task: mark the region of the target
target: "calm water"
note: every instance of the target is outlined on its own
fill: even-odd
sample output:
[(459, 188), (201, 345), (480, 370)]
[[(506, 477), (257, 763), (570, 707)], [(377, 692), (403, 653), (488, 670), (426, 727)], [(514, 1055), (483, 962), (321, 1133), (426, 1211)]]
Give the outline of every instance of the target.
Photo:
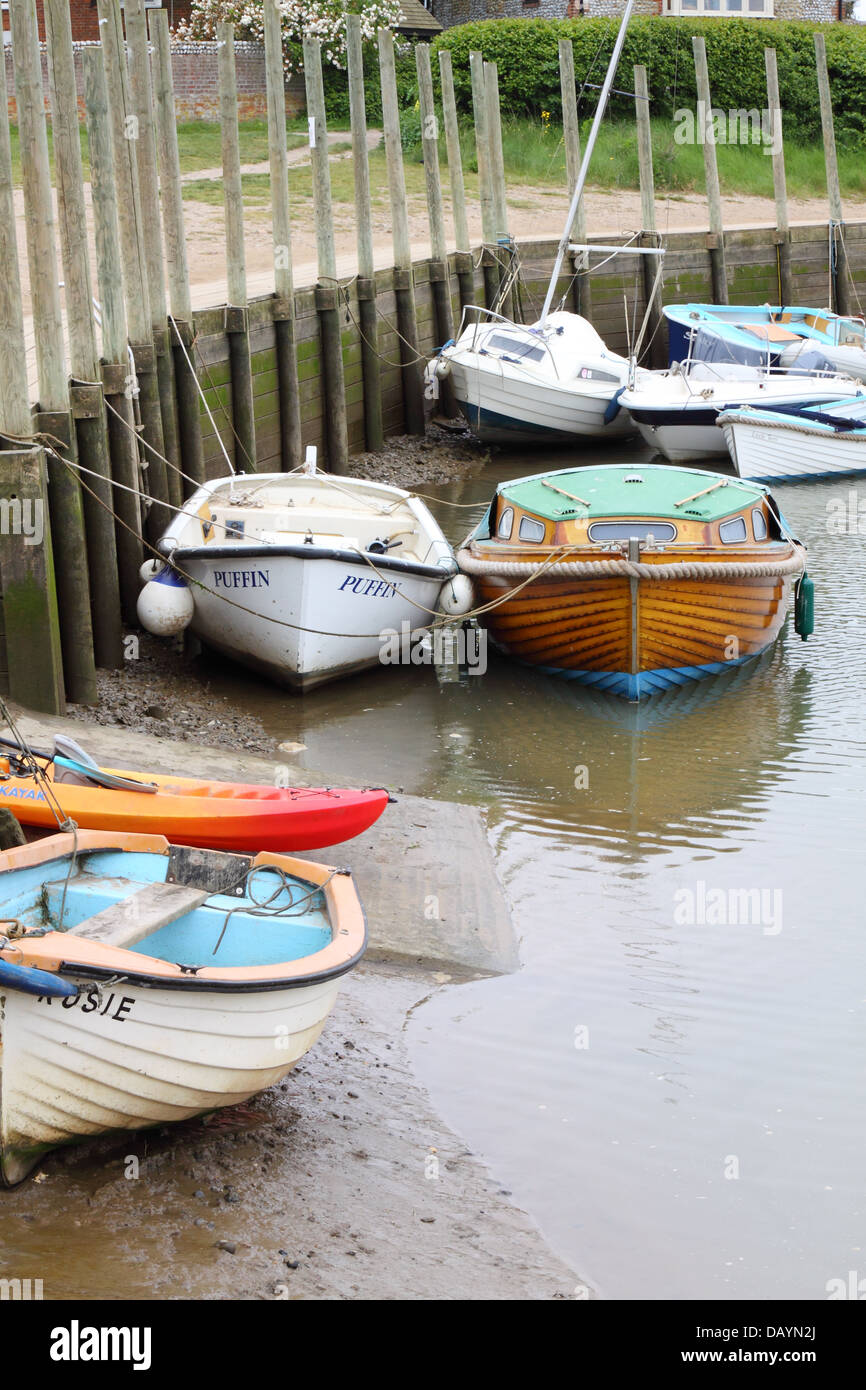
[[(488, 806), (491, 840), (513, 908), (523, 963), (518, 975), (441, 989), (413, 1018), (409, 1029), (417, 1064), (442, 1114), (535, 1217), (549, 1239), (603, 1295), (630, 1298), (824, 1298), (827, 1280), (866, 1270), (863, 1186), (866, 956), (863, 922), (866, 641), (866, 546), (862, 537), (828, 535), (825, 508), (855, 484), (779, 486), (780, 505), (808, 545), (817, 592), (817, 632), (803, 644), (790, 629), (762, 663), (636, 708), (492, 658), (488, 675), (442, 684), (430, 670), (389, 671), (326, 689), (299, 703), (239, 675), (220, 682), (277, 734), (307, 744), (299, 761), (350, 781), (381, 781), (413, 792)], [(479, 509), (438, 511), (452, 539), (461, 539), (500, 479), (568, 461), (500, 457), (480, 476), (443, 494)], [(732, 922), (701, 906), (721, 900)]]

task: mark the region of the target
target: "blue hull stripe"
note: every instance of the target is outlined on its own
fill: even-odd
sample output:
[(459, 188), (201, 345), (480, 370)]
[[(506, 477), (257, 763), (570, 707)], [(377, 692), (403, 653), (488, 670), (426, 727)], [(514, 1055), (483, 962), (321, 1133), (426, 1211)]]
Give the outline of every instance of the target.
[(603, 691), (623, 697), (631, 701), (638, 701), (653, 694), (679, 687), (691, 685), (695, 682), (745, 664), (763, 653), (757, 653), (731, 661), (709, 663), (705, 665), (655, 669), (634, 674), (622, 672), (556, 668), (549, 666), (540, 666), (536, 668), (547, 674), (555, 675)]

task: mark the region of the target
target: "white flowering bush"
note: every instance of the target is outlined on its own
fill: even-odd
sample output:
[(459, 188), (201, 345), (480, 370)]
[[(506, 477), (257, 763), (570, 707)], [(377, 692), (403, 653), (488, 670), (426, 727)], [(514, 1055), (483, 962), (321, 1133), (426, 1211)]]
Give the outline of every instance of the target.
[[(341, 69), (346, 67), (345, 12), (343, 0), (276, 0), (281, 19), (285, 71), (290, 74), (302, 66), (301, 42), (305, 36), (321, 41), (323, 62)], [(225, 21), (235, 24), (235, 40), (264, 42), (263, 0), (194, 0), (189, 20), (180, 22), (173, 32), (175, 41), (198, 41), (215, 39), (217, 23)], [(395, 28), (402, 16), (400, 0), (351, 0), (350, 11), (360, 14), (362, 41), (366, 44), (372, 42), (380, 28)]]

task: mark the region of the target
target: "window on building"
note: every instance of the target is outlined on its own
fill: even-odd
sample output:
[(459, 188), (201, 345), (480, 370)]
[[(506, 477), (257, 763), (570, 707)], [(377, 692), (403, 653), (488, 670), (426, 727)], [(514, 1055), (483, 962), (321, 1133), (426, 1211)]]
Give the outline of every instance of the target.
[(756, 17), (765, 18), (774, 16), (774, 0), (662, 0), (662, 13), (668, 15), (687, 15), (694, 16), (703, 14), (720, 16), (729, 15), (741, 17)]

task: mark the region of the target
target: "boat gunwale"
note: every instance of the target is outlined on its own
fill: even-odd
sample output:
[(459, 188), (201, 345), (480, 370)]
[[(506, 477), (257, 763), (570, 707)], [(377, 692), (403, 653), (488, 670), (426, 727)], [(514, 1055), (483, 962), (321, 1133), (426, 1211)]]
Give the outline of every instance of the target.
[[(263, 851), (253, 856), (250, 868), (277, 867), (320, 890), (325, 896), (332, 939), (323, 949), (297, 960), (249, 967), (189, 967), (55, 930), (40, 936), (16, 938), (0, 950), (0, 959), (10, 950), (21, 959), (14, 962), (57, 974), (92, 979), (111, 978), (120, 972), (127, 982), (153, 988), (242, 993), (306, 987), (335, 979), (349, 972), (362, 958), (368, 943), (367, 919), (350, 870), (271, 851)], [(164, 836), (126, 832), (78, 831), (76, 835), (68, 831), (0, 853), (0, 885), (4, 874), (63, 860), (73, 854), (106, 850), (169, 856), (172, 846)], [(80, 958), (69, 959), (59, 945), (71, 940), (75, 943)], [(130, 960), (147, 965), (145, 969), (129, 969)], [(284, 974), (275, 976), (274, 969), (283, 968)]]
[(418, 561), (410, 561), (384, 554), (368, 560), (366, 552), (303, 544), (291, 545), (237, 542), (224, 545), (176, 546), (167, 558), (169, 563), (211, 558), (299, 558), (305, 560), (329, 560), (345, 563), (359, 564), (368, 569), (385, 569), (422, 578), (434, 578), (447, 579), (457, 572), (456, 562), (452, 557), (447, 568), (444, 564), (434, 566)]

